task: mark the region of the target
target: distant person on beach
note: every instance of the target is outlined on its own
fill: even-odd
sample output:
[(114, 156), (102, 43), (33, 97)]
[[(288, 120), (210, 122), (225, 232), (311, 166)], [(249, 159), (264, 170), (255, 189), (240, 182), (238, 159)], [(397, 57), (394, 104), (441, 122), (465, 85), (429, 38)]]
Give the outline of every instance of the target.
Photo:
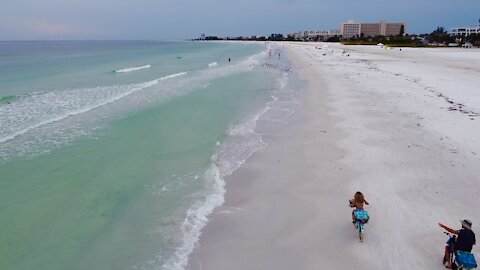
[(231, 62), (231, 58), (228, 58), (228, 61)]
[(457, 235), (456, 240), (452, 243), (448, 242), (445, 248), (445, 255), (443, 261), (447, 268), (452, 268), (450, 257), (451, 255), (451, 251), (455, 252), (456, 251), (460, 251), (471, 252), (473, 247), (476, 243), (475, 234), (471, 229), (472, 223), (469, 219), (465, 219), (461, 221), (462, 230), (455, 230), (444, 225), (445, 224), (439, 223), (438, 225), (450, 233)]
[(364, 204), (369, 205), (370, 205), (362, 193), (363, 192), (357, 191), (354, 195), (354, 196), (353, 200), (350, 200), (350, 207), (355, 207), (355, 210), (353, 211), (352, 212), (352, 223), (354, 223), (356, 222), (354, 214), (354, 211), (357, 210), (363, 209), (364, 208)]

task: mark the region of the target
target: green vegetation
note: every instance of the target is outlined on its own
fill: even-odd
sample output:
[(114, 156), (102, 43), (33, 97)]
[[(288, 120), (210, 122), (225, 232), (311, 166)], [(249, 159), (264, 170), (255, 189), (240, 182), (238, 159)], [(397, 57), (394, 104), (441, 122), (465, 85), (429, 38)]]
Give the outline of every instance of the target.
[(425, 35), (425, 38), (431, 43), (443, 44), (456, 43), (456, 37), (449, 35), (447, 31), (442, 27), (438, 26), (431, 34)]
[(464, 40), (471, 43), (471, 44), (475, 46), (480, 47), (480, 34), (474, 34), (470, 35), (466, 37), (464, 37)]
[(378, 42), (360, 41), (343, 41), (342, 44), (345, 45), (376, 45), (379, 43), (381, 43), (387, 46), (392, 47), (432, 47), (427, 44), (421, 43), (399, 43), (385, 42), (387, 43), (382, 42)]
[(395, 47), (423, 47), (428, 46), (422, 42), (422, 39), (416, 36), (406, 36), (387, 36), (365, 37), (355, 37), (347, 40), (343, 40), (341, 44), (348, 45), (375, 45), (381, 43), (388, 46)]

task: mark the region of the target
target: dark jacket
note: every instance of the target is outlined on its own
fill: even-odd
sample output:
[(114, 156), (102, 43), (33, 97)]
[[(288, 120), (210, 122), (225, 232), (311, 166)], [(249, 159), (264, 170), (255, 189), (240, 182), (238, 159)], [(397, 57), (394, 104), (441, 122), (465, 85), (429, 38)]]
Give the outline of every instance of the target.
[(459, 232), (457, 239), (454, 245), (454, 249), (462, 251), (471, 252), (473, 246), (476, 242), (475, 235), (473, 231), (469, 229), (462, 228)]

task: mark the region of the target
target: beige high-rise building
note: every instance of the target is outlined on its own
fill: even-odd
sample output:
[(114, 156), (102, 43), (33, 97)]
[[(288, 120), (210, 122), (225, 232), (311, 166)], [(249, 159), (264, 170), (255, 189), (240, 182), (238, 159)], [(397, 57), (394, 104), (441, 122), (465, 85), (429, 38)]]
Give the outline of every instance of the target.
[[(406, 29), (405, 23), (385, 23), (385, 31), (382, 35), (386, 36), (390, 36), (401, 35), (405, 34), (405, 27)], [(401, 33), (402, 29), (402, 25), (403, 27), (403, 33)]]
[(359, 37), (360, 35), (360, 23), (354, 23), (353, 20), (350, 20), (346, 23), (342, 23), (340, 30), (340, 35), (344, 36), (342, 37), (344, 38)]
[(394, 36), (403, 35), (406, 31), (406, 23), (387, 23), (386, 21), (382, 20), (377, 23), (356, 23), (351, 20), (350, 19), (347, 23), (342, 23), (340, 31), (343, 38), (348, 38), (364, 36), (363, 37), (388, 36)]
[(371, 36), (376, 36), (380, 35), (381, 31), (381, 24), (377, 23), (361, 23), (360, 30), (360, 35), (362, 35), (366, 37)]

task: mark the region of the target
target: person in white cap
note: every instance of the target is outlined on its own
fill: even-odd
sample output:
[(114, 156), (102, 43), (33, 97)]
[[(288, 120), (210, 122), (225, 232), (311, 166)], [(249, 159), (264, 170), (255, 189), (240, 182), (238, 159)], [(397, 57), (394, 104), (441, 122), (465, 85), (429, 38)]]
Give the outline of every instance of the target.
[(450, 261), (451, 251), (452, 249), (450, 245), (453, 245), (453, 251), (458, 251), (458, 250), (467, 252), (471, 252), (472, 248), (476, 243), (475, 235), (471, 228), (472, 227), (472, 223), (469, 219), (461, 220), (462, 229), (458, 230), (455, 230), (444, 225), (445, 224), (439, 223), (438, 225), (450, 233), (458, 235), (454, 243), (449, 243), (445, 248), (445, 255), (443, 260), (444, 264), (447, 263), (446, 268), (452, 268)]

